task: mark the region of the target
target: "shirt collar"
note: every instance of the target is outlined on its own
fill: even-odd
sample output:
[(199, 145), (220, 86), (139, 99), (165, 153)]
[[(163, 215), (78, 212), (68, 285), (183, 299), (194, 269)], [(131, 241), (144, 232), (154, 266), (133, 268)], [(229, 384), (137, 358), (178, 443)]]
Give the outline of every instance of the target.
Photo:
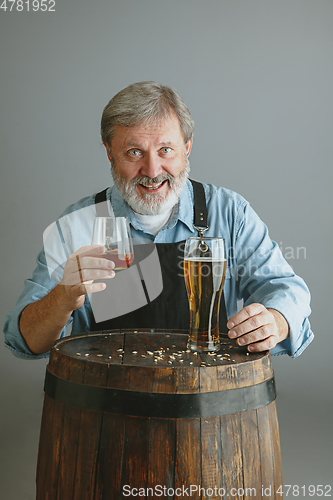
[[(194, 207), (193, 203), (194, 199), (193, 190), (191, 182), (187, 180), (179, 200), (169, 221), (167, 224), (167, 228), (169, 229), (175, 226), (179, 221), (186, 225), (190, 231), (194, 233), (195, 229), (193, 228), (194, 214)], [(135, 214), (119, 193), (118, 189), (113, 185), (107, 192), (107, 198), (111, 203), (115, 217), (127, 217), (131, 225), (136, 229), (142, 230), (135, 217)]]
[(174, 212), (168, 224), (168, 228), (174, 227), (177, 223), (179, 221), (186, 225), (191, 232), (196, 232), (193, 226), (194, 218), (194, 201), (193, 188), (191, 183), (188, 179), (182, 192), (178, 203), (175, 208)]
[(132, 212), (133, 213), (128, 205), (123, 199), (115, 185), (111, 186), (113, 187), (108, 188), (107, 193), (107, 199), (110, 201), (113, 211), (115, 217), (130, 217), (130, 213)]

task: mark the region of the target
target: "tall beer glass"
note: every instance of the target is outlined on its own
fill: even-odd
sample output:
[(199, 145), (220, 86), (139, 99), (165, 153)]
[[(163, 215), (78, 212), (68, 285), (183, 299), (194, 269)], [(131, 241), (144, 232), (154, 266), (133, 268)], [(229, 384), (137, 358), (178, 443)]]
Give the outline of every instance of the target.
[(226, 256), (225, 241), (221, 238), (195, 237), (186, 239), (184, 255), (184, 274), (189, 303), (190, 313), (190, 324), (188, 348), (195, 351), (218, 351), (220, 347), (219, 330), (219, 317), (220, 301), (226, 270)]

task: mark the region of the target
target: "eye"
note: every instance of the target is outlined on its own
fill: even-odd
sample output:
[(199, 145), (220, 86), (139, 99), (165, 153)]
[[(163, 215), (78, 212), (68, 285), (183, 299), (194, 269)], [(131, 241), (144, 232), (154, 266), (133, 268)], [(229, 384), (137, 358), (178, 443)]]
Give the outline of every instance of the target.
[(132, 157), (136, 157), (140, 156), (141, 152), (139, 151), (141, 150), (133, 149), (129, 151), (128, 152), (127, 154)]
[(163, 149), (161, 150), (163, 154), (166, 154), (171, 152), (171, 148), (169, 147), (163, 147), (165, 148), (161, 148)]

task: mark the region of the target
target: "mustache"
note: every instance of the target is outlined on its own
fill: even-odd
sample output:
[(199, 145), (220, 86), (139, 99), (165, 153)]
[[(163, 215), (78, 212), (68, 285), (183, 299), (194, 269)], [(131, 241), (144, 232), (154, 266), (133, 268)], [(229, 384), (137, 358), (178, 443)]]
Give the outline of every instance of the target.
[(170, 174), (162, 174), (153, 178), (152, 178), (148, 176), (139, 176), (131, 180), (131, 183), (134, 187), (136, 184), (140, 184), (144, 186), (151, 186), (155, 184), (161, 183), (167, 180), (171, 186), (174, 179), (174, 177)]

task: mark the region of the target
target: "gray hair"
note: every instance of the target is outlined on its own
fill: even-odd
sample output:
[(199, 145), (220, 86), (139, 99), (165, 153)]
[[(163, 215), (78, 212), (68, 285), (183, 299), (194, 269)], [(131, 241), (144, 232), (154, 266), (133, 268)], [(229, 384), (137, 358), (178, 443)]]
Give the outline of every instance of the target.
[(194, 127), (194, 123), (188, 109), (179, 94), (171, 88), (152, 81), (145, 81), (132, 84), (122, 90), (113, 97), (104, 109), (101, 121), (101, 135), (103, 142), (109, 145), (114, 134), (115, 125), (126, 127), (136, 126), (142, 123), (145, 124), (160, 120), (169, 116), (172, 110), (179, 120), (181, 131), (186, 145), (193, 133)]

